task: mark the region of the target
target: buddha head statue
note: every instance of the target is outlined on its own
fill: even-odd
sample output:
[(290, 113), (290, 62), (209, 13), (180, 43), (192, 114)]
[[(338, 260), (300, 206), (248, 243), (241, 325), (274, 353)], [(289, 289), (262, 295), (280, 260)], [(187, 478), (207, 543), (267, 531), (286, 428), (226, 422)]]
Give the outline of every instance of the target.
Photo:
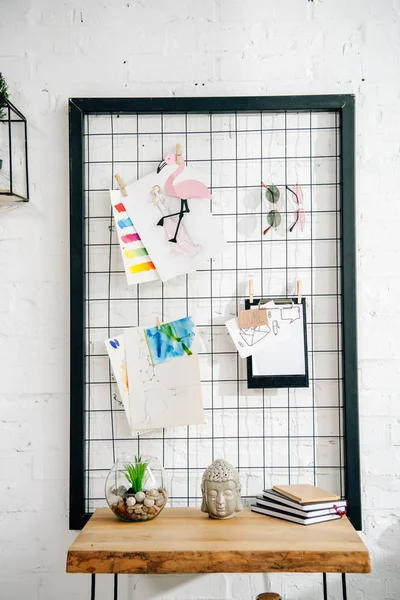
[(243, 507), (240, 494), (241, 490), (241, 486), (238, 471), (229, 463), (222, 459), (217, 459), (207, 468), (203, 475), (201, 487), (202, 493), (202, 500), (201, 511), (208, 513), (211, 518), (220, 519), (226, 519), (234, 517), (236, 511), (241, 511)]

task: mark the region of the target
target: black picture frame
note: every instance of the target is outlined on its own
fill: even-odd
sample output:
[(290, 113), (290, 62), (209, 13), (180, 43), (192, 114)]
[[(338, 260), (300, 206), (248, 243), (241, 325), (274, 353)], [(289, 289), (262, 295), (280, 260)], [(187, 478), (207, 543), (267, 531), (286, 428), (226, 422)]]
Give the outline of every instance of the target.
[[(306, 299), (302, 297), (301, 302), (303, 309), (303, 326), (304, 344), (305, 366), (305, 375), (293, 375), (293, 374), (274, 376), (257, 376), (253, 375), (253, 371), (252, 356), (247, 357), (247, 384), (249, 389), (266, 388), (292, 388), (309, 387), (308, 347), (307, 342), (306, 304)], [(266, 301), (266, 299), (254, 299), (252, 303), (246, 298), (245, 303), (246, 311), (252, 306), (258, 306), (260, 302)], [(290, 299), (294, 304), (298, 305), (298, 298), (292, 298)]]
[(269, 111), (274, 112), (296, 111), (335, 111), (339, 114), (341, 128), (340, 143), (341, 219), (341, 303), (343, 326), (343, 370), (345, 494), (349, 504), (348, 515), (354, 527), (359, 530), (362, 526), (361, 503), (358, 392), (357, 315), (356, 280), (355, 162), (355, 97), (349, 94), (333, 95), (220, 97), (160, 98), (70, 98), (69, 103), (69, 177), (70, 199), (70, 520), (70, 529), (81, 529), (92, 515), (85, 508), (85, 350), (85, 281), (84, 182), (84, 120), (87, 115), (105, 114), (212, 113)]

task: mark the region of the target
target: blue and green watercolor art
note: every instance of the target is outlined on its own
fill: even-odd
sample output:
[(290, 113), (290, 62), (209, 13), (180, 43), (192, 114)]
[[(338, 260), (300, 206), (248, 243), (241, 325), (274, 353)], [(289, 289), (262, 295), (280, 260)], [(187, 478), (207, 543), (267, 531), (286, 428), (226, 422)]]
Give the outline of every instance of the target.
[(172, 359), (186, 355), (192, 355), (191, 347), (195, 336), (194, 328), (195, 326), (191, 317), (186, 317), (181, 319), (167, 323), (161, 324), (159, 328), (155, 327), (144, 330), (151, 358), (154, 365), (161, 364)]

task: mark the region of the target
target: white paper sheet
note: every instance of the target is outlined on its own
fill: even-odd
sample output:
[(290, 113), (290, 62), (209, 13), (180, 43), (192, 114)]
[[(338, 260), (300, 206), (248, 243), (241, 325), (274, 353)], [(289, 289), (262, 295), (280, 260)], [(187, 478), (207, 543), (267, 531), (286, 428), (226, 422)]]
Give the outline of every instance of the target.
[[(156, 225), (162, 217), (179, 211), (181, 206), (181, 199), (168, 197), (163, 193), (165, 181), (176, 170), (177, 165), (168, 165), (158, 174), (154, 172), (125, 187), (129, 196), (123, 199), (128, 213), (136, 228), (155, 265), (160, 278), (165, 281), (182, 274), (190, 272), (202, 267), (207, 260), (222, 253), (227, 247), (216, 218), (210, 213), (210, 200), (199, 198), (188, 199), (189, 212), (184, 215), (177, 237), (177, 244), (169, 242), (176, 228), (177, 217), (165, 219), (163, 227)], [(187, 179), (201, 179), (191, 167), (185, 167), (183, 173), (177, 178), (176, 182), (181, 182)], [(154, 197), (151, 191), (156, 184), (161, 188), (161, 195), (157, 202), (153, 202)]]
[(303, 309), (302, 305), (293, 305), (293, 307), (281, 307), (277, 309), (281, 312), (282, 322), (281, 320), (282, 332), (287, 334), (286, 339), (281, 343), (265, 351), (252, 356), (252, 366), (253, 376), (266, 376), (305, 375), (304, 329), (303, 314)]
[(158, 280), (159, 278), (153, 262), (142, 242), (140, 236), (137, 231), (126, 210), (125, 199), (120, 190), (110, 190), (110, 196), (116, 230), (118, 237), (128, 285), (132, 285), (152, 281)]
[(125, 346), (124, 335), (122, 334), (105, 340), (106, 348), (117, 385), (121, 400), (127, 416), (128, 421), (130, 424), (129, 399), (129, 388), (125, 355)]
[(245, 358), (271, 348), (273, 349), (279, 344), (287, 339), (289, 334), (286, 326), (286, 322), (282, 323), (281, 309), (275, 307), (275, 303), (271, 302), (262, 307), (267, 309), (268, 325), (264, 325), (246, 329), (240, 328), (238, 316), (231, 319), (225, 323), (237, 350), (241, 358)]
[(145, 433), (146, 429), (137, 429), (133, 428), (131, 423), (130, 402), (130, 394), (126, 363), (125, 348), (125, 341), (124, 334), (122, 334), (105, 340), (105, 344), (120, 396), (132, 435), (137, 435)]
[(125, 346), (128, 377), (131, 386), (130, 401), (131, 426), (136, 429), (148, 429), (198, 424), (204, 423), (199, 364), (197, 354), (178, 357), (158, 365), (153, 366), (143, 328), (133, 328), (125, 330)]

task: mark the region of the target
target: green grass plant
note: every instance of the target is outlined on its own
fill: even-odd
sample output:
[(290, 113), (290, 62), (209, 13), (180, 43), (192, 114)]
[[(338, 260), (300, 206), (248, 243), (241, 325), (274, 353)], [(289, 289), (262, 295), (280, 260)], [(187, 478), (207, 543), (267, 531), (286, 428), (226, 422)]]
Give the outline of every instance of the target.
[(1, 72), (0, 75), (0, 119), (2, 119), (6, 118), (7, 114), (7, 112), (5, 108), (4, 108), (6, 104), (6, 99), (7, 101), (9, 96), (8, 93), (8, 87), (6, 82)]
[(142, 491), (147, 468), (148, 466), (148, 462), (143, 462), (141, 456), (136, 456), (134, 462), (124, 464), (125, 471), (124, 472), (125, 477), (129, 483), (134, 493)]

